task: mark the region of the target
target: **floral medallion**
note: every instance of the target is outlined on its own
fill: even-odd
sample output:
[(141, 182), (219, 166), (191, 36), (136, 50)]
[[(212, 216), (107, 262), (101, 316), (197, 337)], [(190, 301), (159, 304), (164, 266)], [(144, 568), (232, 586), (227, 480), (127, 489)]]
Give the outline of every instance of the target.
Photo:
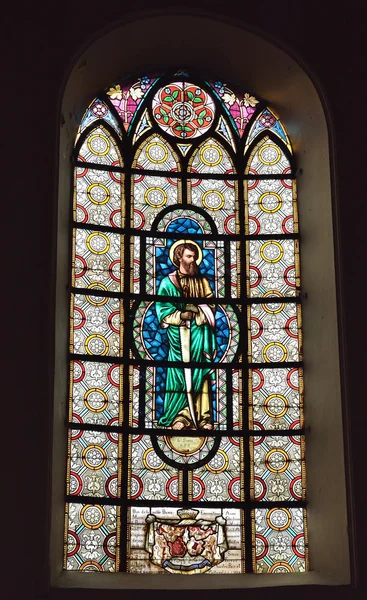
[(163, 87), (158, 91), (153, 100), (153, 114), (156, 121), (162, 129), (172, 135), (181, 139), (186, 139), (201, 136), (210, 128), (213, 122), (215, 113), (215, 107), (212, 98), (201, 88), (187, 82), (174, 82)]

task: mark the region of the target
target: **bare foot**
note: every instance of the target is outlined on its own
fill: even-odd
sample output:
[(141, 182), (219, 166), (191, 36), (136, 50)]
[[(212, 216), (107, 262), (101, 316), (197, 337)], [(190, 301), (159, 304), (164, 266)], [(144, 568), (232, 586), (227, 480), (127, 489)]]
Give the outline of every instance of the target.
[(213, 429), (213, 425), (209, 423), (206, 423), (203, 427), (203, 429), (207, 430), (211, 430)]
[(175, 430), (180, 430), (184, 429), (185, 425), (181, 421), (177, 421), (177, 422), (173, 424), (172, 429)]

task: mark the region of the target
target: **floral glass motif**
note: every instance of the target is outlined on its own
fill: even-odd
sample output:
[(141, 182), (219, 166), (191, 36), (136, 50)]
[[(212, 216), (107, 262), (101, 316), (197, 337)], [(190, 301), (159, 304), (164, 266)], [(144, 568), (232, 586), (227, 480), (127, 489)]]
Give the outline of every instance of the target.
[(129, 82), (118, 83), (108, 89), (107, 94), (111, 102), (115, 108), (120, 118), (125, 130), (128, 131), (131, 123), (142, 100), (145, 95), (157, 79), (154, 77), (143, 76), (133, 83)]
[(187, 82), (180, 82), (172, 83), (160, 89), (153, 98), (153, 114), (156, 121), (161, 128), (168, 133), (181, 139), (185, 139), (197, 137), (203, 135), (213, 124), (215, 112), (214, 102), (208, 93), (200, 87)]
[(246, 127), (256, 111), (256, 107), (259, 102), (254, 96), (247, 92), (245, 93), (234, 91), (221, 81), (211, 81), (209, 82), (214, 92), (220, 99), (231, 117), (237, 132), (241, 138), (242, 137)]
[(283, 124), (271, 109), (251, 93), (217, 81), (206, 81), (182, 70), (175, 73), (117, 82), (92, 101), (86, 110), (76, 136), (71, 274), (69, 390), (64, 569), (149, 574), (293, 573), (308, 570), (308, 549), (306, 524), (305, 452), (298, 219), (294, 162), (290, 141)]

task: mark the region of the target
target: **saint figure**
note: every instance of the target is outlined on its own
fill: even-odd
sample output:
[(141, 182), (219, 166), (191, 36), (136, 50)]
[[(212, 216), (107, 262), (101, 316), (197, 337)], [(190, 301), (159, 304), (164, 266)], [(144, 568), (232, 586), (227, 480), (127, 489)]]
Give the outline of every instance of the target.
[[(198, 265), (201, 249), (196, 243), (183, 240), (172, 245), (170, 253), (171, 260), (178, 269), (164, 278), (159, 286), (158, 295), (174, 297), (175, 302), (165, 299), (155, 304), (160, 327), (167, 329), (169, 345), (168, 360), (188, 363), (188, 367), (168, 367), (167, 372), (163, 414), (157, 423), (161, 427), (170, 427), (175, 430), (190, 429), (213, 429), (212, 400), (212, 386), (216, 376), (210, 367), (216, 355), (215, 324), (215, 305), (209, 303), (213, 295), (209, 282), (200, 272)], [(208, 367), (196, 367), (195, 362), (208, 363)], [(190, 299), (202, 299), (201, 303), (192, 303)]]

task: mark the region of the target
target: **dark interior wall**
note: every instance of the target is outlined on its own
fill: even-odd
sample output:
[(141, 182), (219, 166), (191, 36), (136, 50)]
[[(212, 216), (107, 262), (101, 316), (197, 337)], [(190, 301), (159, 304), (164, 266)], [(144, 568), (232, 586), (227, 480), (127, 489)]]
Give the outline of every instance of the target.
[[(41, 0), (35, 3), (9, 3), (3, 8), (2, 59), (3, 106), (1, 113), (3, 158), (2, 205), (6, 210), (1, 223), (6, 270), (3, 282), (4, 303), (2, 329), (3, 378), (6, 383), (2, 398), (5, 439), (2, 435), (3, 475), (3, 544), (6, 548), (3, 572), (9, 579), (11, 596), (20, 598), (57, 597), (78, 598), (110, 596), (113, 592), (48, 591), (48, 546), (52, 388), (53, 357), (55, 213), (59, 116), (63, 85), (74, 59), (91, 39), (104, 29), (109, 29), (131, 11), (174, 10), (176, 6), (239, 19), (249, 26), (288, 45), (308, 66), (319, 81), (328, 101), (333, 129), (336, 168), (335, 191), (339, 209), (335, 225), (338, 230), (337, 266), (340, 290), (339, 308), (342, 327), (343, 364), (346, 423), (351, 456), (347, 486), (353, 509), (351, 517), (357, 523), (353, 569), (357, 574), (357, 587), (250, 590), (234, 593), (259, 598), (305, 596), (348, 598), (362, 597), (366, 590), (365, 547), (366, 525), (363, 490), (365, 468), (363, 464), (364, 402), (364, 337), (366, 330), (364, 306), (365, 208), (364, 189), (365, 133), (365, 59), (363, 21), (360, 11), (362, 3), (353, 1), (339, 7), (333, 2), (264, 1), (253, 4), (243, 0), (221, 1), (189, 0), (178, 2), (138, 0), (132, 5), (127, 2), (69, 2), (55, 4)], [(148, 597), (147, 593), (115, 592), (113, 597)], [(181, 590), (174, 596), (181, 599), (189, 593)], [(159, 592), (159, 597), (168, 598), (168, 592)], [(154, 64), (154, 51), (149, 59)]]

